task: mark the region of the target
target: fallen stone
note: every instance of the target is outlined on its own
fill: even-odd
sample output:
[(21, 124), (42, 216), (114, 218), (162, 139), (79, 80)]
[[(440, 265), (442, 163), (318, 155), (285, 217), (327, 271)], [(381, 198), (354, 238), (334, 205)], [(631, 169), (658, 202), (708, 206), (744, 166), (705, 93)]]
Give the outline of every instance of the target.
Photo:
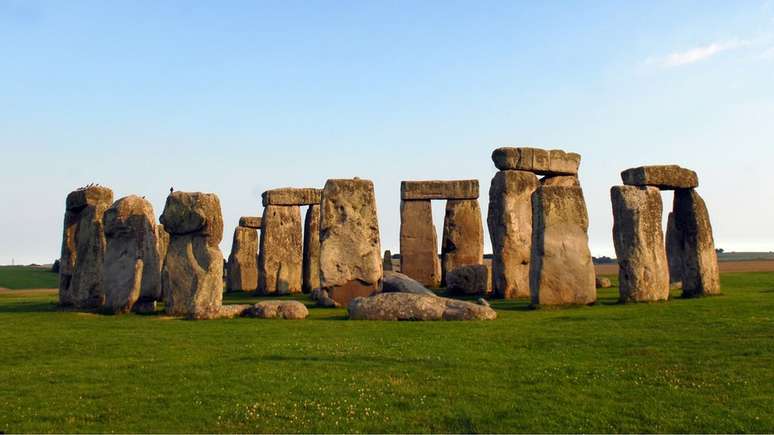
[(530, 298), (529, 276), (532, 238), (532, 195), (539, 185), (537, 178), (533, 173), (524, 171), (499, 171), (492, 180), (489, 193), (489, 207), (487, 221), (493, 250), (492, 269), (492, 283), (495, 297), (510, 299), (515, 298)]
[(588, 216), (582, 189), (577, 187), (553, 186), (540, 186), (533, 195), (533, 234), (530, 282), (532, 305), (593, 304), (596, 300), (595, 272), (588, 244)]
[(384, 274), (382, 292), (388, 293), (393, 292), (397, 292), (418, 294), (430, 296), (435, 296), (435, 293), (425, 287), (420, 283), (404, 274), (392, 271), (385, 271)]
[(330, 297), (341, 305), (346, 305), (353, 297), (366, 296), (376, 291), (381, 291), (382, 277), (383, 273), (378, 219), (373, 184), (370, 180), (354, 179), (333, 179), (327, 181), (322, 194), (320, 236), (320, 266), (321, 288), (327, 291)]
[(596, 277), (595, 282), (597, 288), (608, 288), (612, 287), (612, 283), (610, 279), (605, 277)]
[(401, 200), (437, 200), (460, 199), (478, 199), (479, 195), (479, 181), (475, 180), (448, 180), (406, 181), (401, 182)]
[(251, 292), (256, 290), (258, 286), (258, 233), (256, 229), (248, 227), (238, 226), (234, 232), (231, 252), (229, 256), (226, 268), (226, 287), (228, 291), (242, 291)]
[(400, 260), (401, 272), (426, 286), (437, 288), (441, 282), (441, 266), (438, 254), (438, 245), (436, 229), (432, 219), (432, 209), (430, 200), (420, 200), (418, 201), (401, 201), (400, 252), (401, 256)]
[(330, 298), (330, 297), (327, 291), (318, 288), (313, 290), (310, 294), (311, 299), (317, 302), (317, 306), (331, 308), (341, 307), (341, 305), (334, 300)]
[(60, 305), (78, 308), (95, 308), (103, 305), (105, 297), (102, 284), (102, 269), (106, 244), (103, 225), (103, 214), (113, 203), (113, 192), (108, 187), (92, 186), (74, 191), (67, 195), (63, 231), (59, 276), (59, 301)]
[(262, 229), (262, 217), (258, 216), (244, 216), (239, 219), (239, 226), (248, 228), (257, 229)]
[(314, 188), (292, 188), (288, 187), (269, 190), (262, 194), (262, 200), (264, 208), (270, 205), (283, 206), (302, 206), (307, 205), (320, 204), (321, 198), (321, 190)]
[(452, 293), (466, 295), (486, 295), (490, 289), (490, 277), (489, 268), (485, 265), (468, 265), (458, 267), (447, 274), (447, 289)]
[(172, 192), (167, 198), (165, 208), (160, 220), (170, 235), (170, 242), (162, 273), (162, 285), (164, 290), (165, 310), (168, 315), (195, 318), (209, 318), (217, 315), (220, 311), (223, 289), (223, 276), (224, 258), (218, 246), (223, 237), (223, 222), (219, 199), (215, 194), (201, 193)]
[(621, 173), (621, 177), (625, 185), (646, 186), (656, 187), (663, 190), (686, 189), (694, 188), (698, 187), (698, 179), (697, 175), (694, 171), (675, 165), (656, 165), (652, 166), (645, 166), (628, 169)]
[(303, 244), (300, 208), (295, 206), (268, 205), (264, 209), (260, 239), (259, 272), (259, 291), (263, 294), (285, 294), (302, 292)]
[(248, 308), (240, 314), (244, 317), (250, 317), (272, 319), (301, 320), (309, 316), (309, 312), (305, 305), (297, 301), (262, 301)]
[(492, 157), (496, 167), (500, 170), (519, 170), (532, 172), (541, 175), (577, 175), (581, 157), (578, 153), (570, 153), (560, 150), (548, 150), (526, 147), (504, 147), (494, 150)]
[(348, 307), (349, 318), (353, 320), (486, 320), (494, 320), (497, 316), (495, 311), (489, 307), (468, 302), (434, 296), (430, 296), (407, 293), (382, 293), (369, 297), (359, 297), (352, 300)]
[(673, 210), (676, 228), (682, 239), (681, 243), (683, 259), (682, 264), (682, 297), (693, 297), (719, 294), (721, 290), (718, 265), (712, 229), (708, 212), (704, 201), (695, 190), (680, 189), (675, 191)]
[(481, 218), (481, 213), (478, 200), (448, 200), (446, 206), (443, 232), (442, 253), (442, 284), (446, 283), (446, 275), (457, 267), (476, 264), (483, 264), (483, 226)]
[(320, 224), (320, 206), (316, 204), (308, 207), (305, 218), (304, 233), (303, 256), (303, 269), (302, 273), (303, 277), (302, 288), (303, 292), (308, 293), (315, 289), (320, 288), (320, 268), (319, 264), (320, 258), (320, 234), (319, 230)]
[(137, 301), (147, 303), (161, 299), (161, 274), (156, 235), (156, 226), (154, 210), (150, 202), (138, 196), (132, 195), (117, 200), (110, 208), (105, 211), (103, 220), (106, 240), (106, 248), (102, 269), (102, 280), (105, 297), (104, 310), (116, 314), (130, 312)]
[(662, 203), (660, 190), (654, 187), (622, 186), (614, 186), (610, 189), (614, 220), (613, 237), (619, 269), (620, 302), (638, 302), (667, 300), (669, 295), (669, 275), (662, 228)]

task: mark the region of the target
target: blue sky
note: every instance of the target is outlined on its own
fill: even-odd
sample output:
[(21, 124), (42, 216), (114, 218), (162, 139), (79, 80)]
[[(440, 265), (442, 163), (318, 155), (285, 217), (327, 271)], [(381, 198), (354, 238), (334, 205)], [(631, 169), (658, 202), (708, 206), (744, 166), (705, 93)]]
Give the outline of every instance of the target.
[[(619, 171), (640, 164), (676, 163), (696, 170), (712, 217), (717, 246), (730, 250), (774, 250), (774, 180), (770, 169), (774, 156), (774, 1), (670, 1), (666, 2), (370, 1), (68, 1), (0, 0), (0, 190), (4, 212), (0, 214), (0, 263), (49, 262), (59, 255), (65, 194), (91, 181), (114, 188), (116, 198), (130, 194), (146, 195), (160, 215), (168, 189), (215, 192), (220, 196), (227, 227), (221, 248), (227, 256), (238, 216), (260, 213), (260, 192), (282, 186), (322, 186), (326, 179), (357, 176), (375, 181), (383, 248), (398, 251), (400, 180), (480, 178), (484, 215), (489, 182), (495, 171), (489, 153), (498, 146), (523, 144), (582, 153), (581, 178), (591, 218), (590, 243), (594, 255), (613, 255), (609, 187), (620, 183)], [(433, 208), (440, 233), (444, 204)], [(665, 194), (665, 211), (671, 207), (671, 194)]]

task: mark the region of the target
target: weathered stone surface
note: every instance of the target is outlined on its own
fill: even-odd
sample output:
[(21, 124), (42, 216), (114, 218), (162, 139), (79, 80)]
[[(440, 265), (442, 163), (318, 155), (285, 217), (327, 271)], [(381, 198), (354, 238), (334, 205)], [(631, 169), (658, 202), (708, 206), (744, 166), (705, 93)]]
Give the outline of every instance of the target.
[(546, 186), (557, 186), (576, 187), (580, 187), (580, 183), (577, 176), (572, 176), (566, 175), (564, 176), (558, 175), (556, 176), (546, 176), (540, 180), (540, 184)]
[(597, 276), (595, 280), (596, 286), (598, 288), (608, 288), (612, 287), (612, 283), (610, 279), (605, 277), (601, 277)]
[(479, 181), (474, 179), (472, 180), (436, 180), (414, 181), (403, 181), (401, 184), (401, 200), (414, 200), (475, 199), (479, 198)]
[(596, 302), (595, 272), (588, 244), (588, 216), (582, 189), (577, 187), (553, 186), (540, 186), (533, 195), (533, 236), (530, 279), (532, 305), (590, 304)]
[(301, 320), (309, 316), (309, 312), (305, 305), (297, 301), (262, 301), (243, 311), (241, 315), (244, 317), (250, 317), (272, 319)]
[(670, 284), (682, 284), (682, 278), (683, 258), (684, 256), (682, 242), (683, 236), (676, 226), (676, 222), (674, 212), (669, 212), (668, 219), (665, 244), (670, 277)]
[(620, 302), (630, 302), (667, 300), (669, 296), (669, 275), (662, 228), (662, 203), (660, 191), (656, 187), (614, 186), (610, 189), (614, 220), (613, 237), (619, 269)]
[(549, 150), (526, 147), (503, 147), (493, 151), (492, 158), (497, 168), (501, 170), (519, 170), (532, 172), (541, 175), (577, 175), (581, 157), (578, 153), (571, 153), (560, 150)]
[(400, 252), (401, 273), (406, 275), (429, 287), (439, 287), (441, 280), (441, 266), (438, 254), (438, 245), (436, 229), (432, 219), (431, 200), (422, 200), (420, 201), (401, 201)]
[(284, 294), (301, 292), (302, 287), (303, 245), (300, 210), (299, 206), (289, 206), (269, 205), (264, 208), (260, 241), (259, 270), (259, 291), (264, 294)]
[(384, 274), (382, 292), (388, 293), (393, 292), (400, 292), (418, 294), (430, 296), (435, 296), (435, 293), (425, 287), (420, 283), (404, 274), (392, 271), (385, 271)]
[(103, 226), (103, 214), (113, 203), (113, 192), (107, 187), (93, 186), (74, 191), (67, 195), (59, 273), (59, 303), (64, 306), (87, 307), (93, 308), (102, 305), (104, 298), (102, 283), (102, 268), (106, 244)]
[(231, 252), (228, 259), (226, 277), (226, 287), (228, 291), (255, 291), (258, 286), (258, 231), (253, 228), (238, 226), (234, 232)]
[(321, 198), (321, 190), (314, 188), (292, 188), (288, 187), (269, 190), (262, 194), (263, 207), (271, 205), (284, 206), (298, 206), (320, 204)]
[(682, 239), (682, 297), (692, 297), (719, 294), (720, 290), (719, 272), (710, 218), (704, 201), (695, 190), (680, 189), (675, 191), (673, 210), (676, 228)]
[(492, 283), (495, 296), (503, 298), (530, 298), (529, 276), (532, 238), (532, 195), (539, 185), (537, 177), (533, 173), (524, 171), (499, 171), (492, 180), (489, 193), (489, 207), (487, 221), (493, 250), (492, 269)]
[(209, 318), (217, 315), (220, 311), (223, 289), (223, 276), (224, 258), (218, 246), (223, 236), (223, 223), (219, 199), (215, 194), (199, 193), (173, 192), (167, 198), (165, 208), (160, 220), (170, 235), (170, 242), (162, 272), (162, 286), (164, 291), (165, 309), (167, 314), (175, 316), (186, 316), (192, 318)]
[(656, 165), (652, 166), (645, 166), (627, 169), (620, 174), (625, 185), (646, 186), (652, 186), (663, 190), (688, 189), (698, 187), (698, 179), (697, 175), (694, 171), (675, 165)]
[(468, 265), (458, 267), (447, 274), (447, 287), (450, 292), (465, 295), (485, 295), (489, 292), (491, 287), (490, 282), (491, 281), (489, 268), (485, 265)]
[(488, 306), (479, 305), (468, 302), (434, 296), (430, 296), (407, 293), (383, 293), (368, 297), (357, 297), (348, 306), (349, 319), (355, 320), (494, 320), (497, 316), (496, 312)]
[(478, 200), (448, 200), (446, 206), (442, 247), (442, 283), (446, 282), (445, 277), (449, 272), (460, 266), (476, 264), (483, 264), (483, 226), (481, 218), (481, 213)]
[(239, 226), (248, 228), (257, 229), (261, 229), (262, 225), (262, 217), (258, 216), (244, 216), (239, 219)]
[(305, 219), (304, 234), (303, 257), (303, 278), (302, 289), (306, 294), (320, 287), (320, 206), (316, 204), (308, 207)]
[(311, 290), (310, 297), (311, 299), (317, 302), (317, 306), (324, 307), (332, 308), (337, 307), (341, 307), (341, 305), (331, 298), (326, 290), (318, 289)]
[(381, 291), (382, 271), (380, 238), (375, 196), (372, 182), (368, 180), (354, 179), (333, 179), (327, 181), (322, 193), (320, 239), (321, 246), (320, 257), (321, 287), (328, 291), (331, 298), (343, 306), (356, 296), (366, 296), (375, 291)]
[(106, 249), (102, 269), (103, 291), (105, 295), (105, 310), (114, 313), (125, 313), (130, 311), (138, 300), (148, 303), (159, 300), (161, 295), (161, 273), (156, 234), (156, 226), (154, 210), (150, 202), (138, 196), (132, 195), (117, 200), (104, 214), (104, 229), (106, 240)]
[(383, 262), (383, 269), (385, 272), (394, 270), (394, 267), (392, 261), (392, 254), (390, 250), (386, 250), (384, 251)]
[(170, 235), (164, 228), (163, 224), (157, 224), (156, 229), (157, 249), (159, 256), (160, 264), (158, 269), (162, 271), (164, 262), (168, 249), (170, 239)]

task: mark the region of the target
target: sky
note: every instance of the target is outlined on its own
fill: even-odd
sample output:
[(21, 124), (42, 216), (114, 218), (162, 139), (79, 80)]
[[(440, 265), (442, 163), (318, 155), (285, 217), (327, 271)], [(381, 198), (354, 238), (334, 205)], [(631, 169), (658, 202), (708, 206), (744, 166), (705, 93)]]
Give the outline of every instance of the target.
[[(322, 187), (328, 178), (366, 177), (375, 183), (382, 248), (399, 251), (400, 180), (480, 179), (482, 218), (485, 223), (489, 184), (496, 171), (489, 155), (499, 146), (533, 146), (581, 153), (580, 177), (590, 216), (589, 242), (593, 256), (614, 255), (609, 187), (621, 183), (620, 171), (633, 166), (674, 163), (696, 170), (713, 224), (716, 246), (727, 251), (774, 251), (774, 0), (756, 1), (394, 1), (166, 1), (0, 0), (0, 264), (50, 263), (60, 255), (65, 195), (80, 186), (95, 182), (113, 188), (116, 199), (131, 194), (147, 196), (159, 216), (169, 189), (217, 193), (227, 227), (221, 247), (227, 257), (239, 216), (261, 214), (260, 192), (277, 187)], [(436, 200), (433, 216), (441, 236), (444, 203)], [(665, 214), (671, 207), (671, 193), (663, 194)], [(492, 251), (486, 231), (486, 252)]]

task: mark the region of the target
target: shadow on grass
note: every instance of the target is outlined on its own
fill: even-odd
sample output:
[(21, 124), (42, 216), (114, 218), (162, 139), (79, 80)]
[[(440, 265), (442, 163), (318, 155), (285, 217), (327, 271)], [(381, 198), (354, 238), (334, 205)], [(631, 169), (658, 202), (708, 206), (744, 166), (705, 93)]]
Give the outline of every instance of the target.
[(0, 313), (30, 313), (57, 312), (59, 307), (55, 303), (47, 302), (20, 302), (16, 303), (6, 304), (0, 305)]

